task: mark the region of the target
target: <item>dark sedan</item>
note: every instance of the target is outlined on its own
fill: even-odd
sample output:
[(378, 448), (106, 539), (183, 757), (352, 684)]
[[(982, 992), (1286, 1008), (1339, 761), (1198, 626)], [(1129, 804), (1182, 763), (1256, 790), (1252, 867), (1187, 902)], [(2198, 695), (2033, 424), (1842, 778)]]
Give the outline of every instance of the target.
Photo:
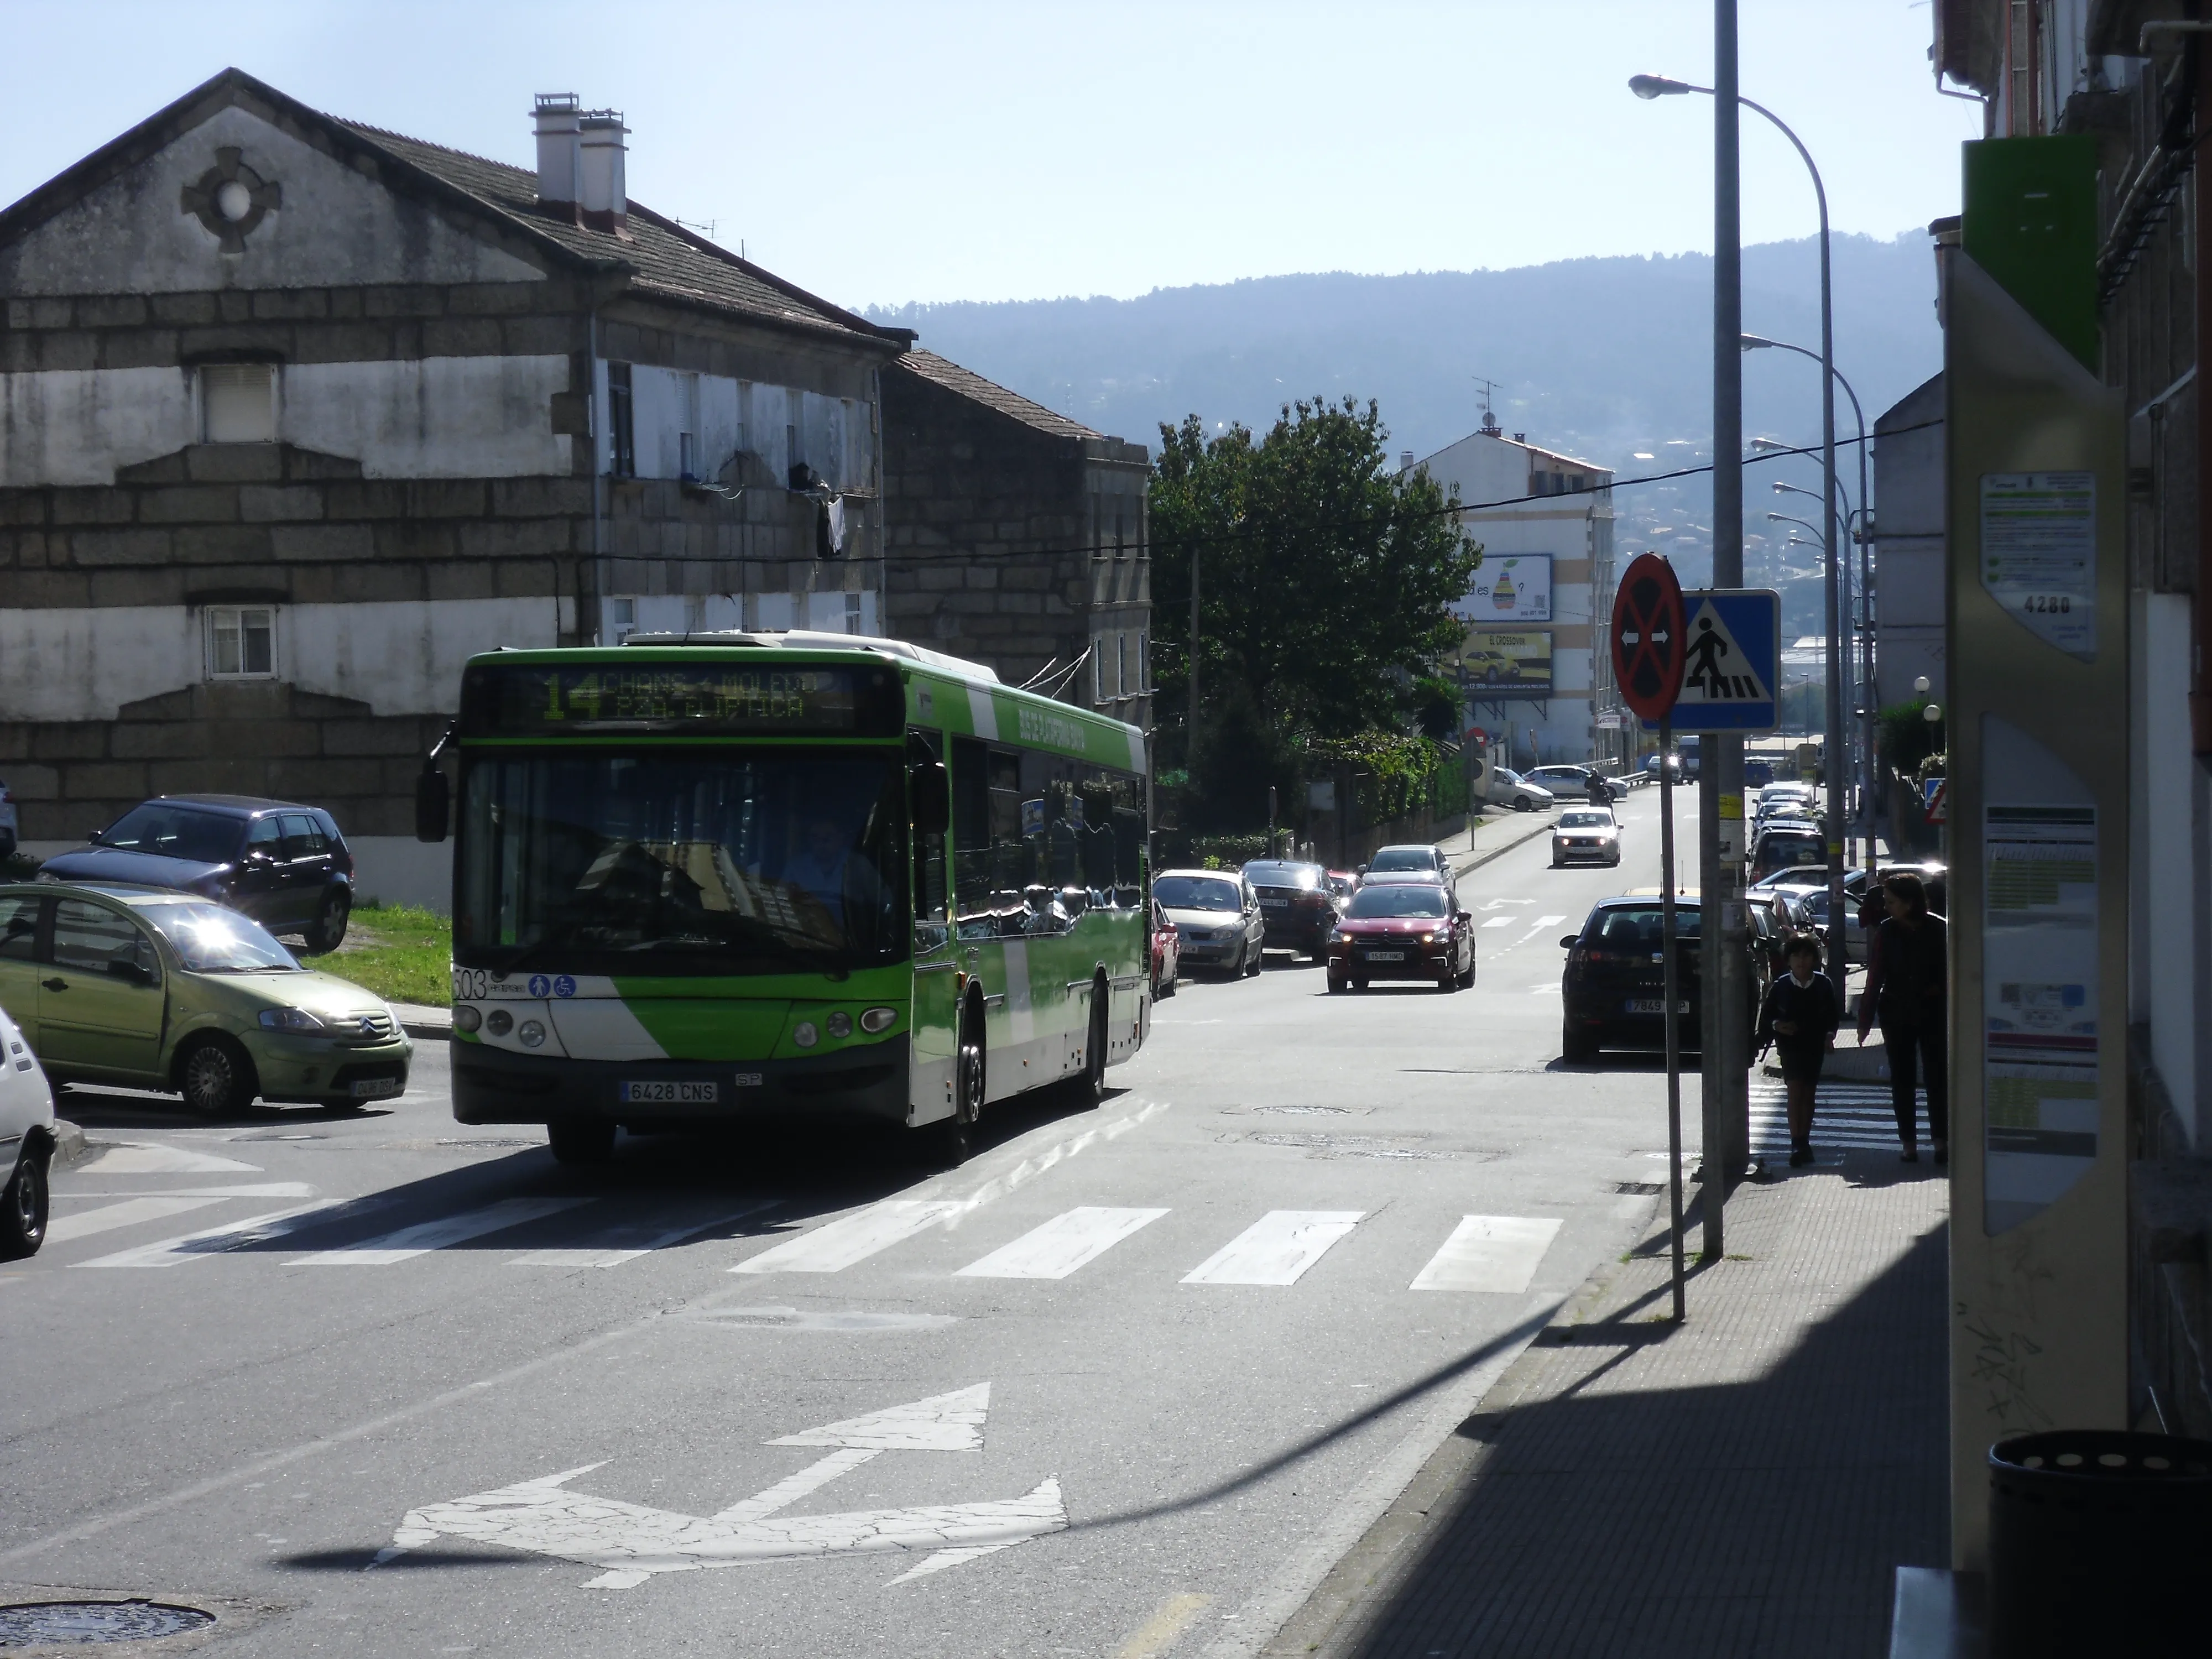
[(133, 808), (106, 828), (89, 833), (87, 845), (45, 860), (40, 878), (172, 889), (197, 894), (250, 915), (272, 933), (301, 935), (311, 953), (333, 951), (345, 935), (353, 900), (354, 860), (330, 813), (299, 804), (239, 796), (211, 794), (156, 798)]
[(1336, 925), (1340, 911), (1323, 866), (1296, 861), (1261, 860), (1245, 863), (1242, 872), (1257, 894), (1265, 919), (1265, 945), (1273, 948), (1287, 948), (1309, 955), (1316, 963), (1326, 960), (1328, 939)]
[[(1601, 1048), (1664, 1049), (1662, 906), (1655, 897), (1624, 897), (1601, 901), (1591, 912), (1582, 931), (1561, 940), (1568, 953), (1563, 981), (1562, 1055), (1571, 1062), (1595, 1060)], [(1701, 912), (1697, 904), (1678, 902), (1675, 910), (1679, 1043), (1685, 1053), (1698, 1047)]]
[(1369, 877), (1352, 899), (1328, 945), (1328, 989), (1333, 992), (1366, 988), (1370, 981), (1383, 979), (1426, 980), (1445, 992), (1474, 985), (1475, 975), (1472, 918), (1441, 884), (1416, 874), (1400, 878)]

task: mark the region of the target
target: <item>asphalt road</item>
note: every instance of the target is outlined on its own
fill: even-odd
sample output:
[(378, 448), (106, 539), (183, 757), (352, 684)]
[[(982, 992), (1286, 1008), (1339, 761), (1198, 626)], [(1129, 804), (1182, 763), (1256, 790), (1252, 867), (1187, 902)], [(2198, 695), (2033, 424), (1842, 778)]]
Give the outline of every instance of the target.
[(66, 1588), (190, 1599), (219, 1613), (202, 1650), (245, 1656), (710, 1652), (767, 1656), (1241, 1653), (1267, 1637), (1565, 1296), (1656, 1224), (1666, 1146), (1662, 1080), (1650, 1065), (1564, 1067), (1558, 1059), (1559, 941), (1597, 897), (1657, 879), (1656, 793), (1636, 792), (1622, 869), (1551, 872), (1540, 838), (1468, 876), (1461, 899), (1479, 918), (1477, 988), (1328, 995), (1320, 970), (1278, 955), (1256, 981), (1185, 983), (1098, 1110), (1043, 1102), (996, 1112), (968, 1166), (921, 1180), (886, 1146), (823, 1133), (719, 1146), (673, 1138), (628, 1141), (603, 1175), (556, 1168), (535, 1133), (455, 1126), (441, 1044), (424, 1043), (406, 1097), (357, 1119), (285, 1108), (210, 1127), (153, 1097), (73, 1092), (63, 1109), (115, 1149), (57, 1178), (56, 1235), (39, 1258), (0, 1270), (0, 1601)]

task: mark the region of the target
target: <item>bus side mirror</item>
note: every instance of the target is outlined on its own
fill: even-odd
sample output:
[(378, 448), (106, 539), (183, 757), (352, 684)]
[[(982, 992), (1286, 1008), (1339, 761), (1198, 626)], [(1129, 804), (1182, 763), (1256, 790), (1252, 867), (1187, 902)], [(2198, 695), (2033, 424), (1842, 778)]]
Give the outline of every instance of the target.
[(926, 835), (943, 835), (950, 828), (950, 787), (946, 769), (942, 763), (931, 762), (915, 765), (910, 770), (910, 791), (913, 823), (916, 832)]
[(432, 763), (417, 775), (415, 799), (415, 823), (416, 840), (427, 843), (440, 843), (447, 839), (450, 811), (450, 789), (447, 776)]

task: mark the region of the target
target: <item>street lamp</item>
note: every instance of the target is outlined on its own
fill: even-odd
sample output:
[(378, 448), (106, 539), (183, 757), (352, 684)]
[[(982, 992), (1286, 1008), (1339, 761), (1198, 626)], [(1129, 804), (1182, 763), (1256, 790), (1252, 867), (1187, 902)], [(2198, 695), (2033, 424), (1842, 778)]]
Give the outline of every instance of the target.
[[(1843, 685), (1837, 666), (1841, 659), (1841, 614), (1838, 564), (1832, 550), (1824, 586), (1829, 661), (1826, 733), (1827, 798), (1826, 848), (1830, 915), (1843, 915), (1842, 797), (1837, 762), (1843, 751)], [(1835, 517), (1836, 480), (1832, 264), (1829, 216), (1822, 177), (1808, 149), (1787, 124), (1765, 106), (1735, 92), (1735, 102), (1763, 117), (1788, 139), (1808, 168), (1816, 194), (1820, 226), (1824, 489), (1829, 519)], [(1716, 96), (1715, 89), (1662, 76), (1641, 75), (1632, 77), (1628, 87), (1638, 97), (1648, 100), (1692, 93)], [(1839, 991), (1844, 981), (1839, 969), (1835, 979)]]
[[(1858, 498), (1861, 528), (1859, 537), (1859, 593), (1865, 622), (1857, 662), (1860, 677), (1869, 689), (1875, 684), (1871, 554), (1871, 501), (1868, 490), (1868, 441), (1863, 409), (1850, 382), (1829, 362), (1826, 371), (1835, 384), (1841, 386), (1850, 400), (1857, 428)], [(1873, 716), (1870, 701), (1862, 719), (1860, 818), (1870, 827), (1874, 758)], [(1815, 361), (1824, 361), (1819, 355), (1802, 346), (1745, 333), (1739, 337), (1742, 351), (1772, 349), (1792, 352)], [(1869, 834), (1868, 862), (1873, 861)], [(1849, 566), (1846, 554), (1844, 570), (1847, 576)]]

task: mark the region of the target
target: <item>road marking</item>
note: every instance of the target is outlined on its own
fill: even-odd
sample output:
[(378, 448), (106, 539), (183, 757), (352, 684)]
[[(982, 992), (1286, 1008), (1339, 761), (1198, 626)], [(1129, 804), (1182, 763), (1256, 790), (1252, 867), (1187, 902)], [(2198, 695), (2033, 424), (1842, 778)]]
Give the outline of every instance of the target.
[(1062, 1279), (1152, 1221), (1168, 1213), (1168, 1210), (1082, 1206), (1065, 1212), (958, 1271), (956, 1275), (993, 1278)]
[(782, 1200), (763, 1198), (698, 1220), (672, 1226), (641, 1221), (621, 1223), (600, 1231), (588, 1244), (568, 1247), (551, 1247), (526, 1252), (509, 1260), (508, 1266), (580, 1268), (611, 1268), (776, 1205)]
[(1529, 988), (1531, 994), (1543, 995), (1561, 994), (1563, 988), (1558, 984), (1547, 982)]
[(1521, 919), (1516, 916), (1500, 915), (1484, 921), (1480, 926), (1486, 929), (1510, 927), (1517, 923)]
[(827, 1444), (839, 1448), (829, 1456), (709, 1517), (696, 1517), (562, 1490), (568, 1483), (605, 1465), (597, 1463), (407, 1512), (372, 1569), (446, 1535), (499, 1545), (603, 1569), (586, 1587), (629, 1589), (659, 1573), (839, 1555), (929, 1550), (931, 1554), (890, 1583), (902, 1583), (1066, 1528), (1067, 1519), (1056, 1476), (1012, 1499), (775, 1519), (776, 1512), (887, 1449), (979, 1450), (989, 1386), (986, 1383), (781, 1438), (770, 1444)]
[(1534, 928), (1541, 928), (1554, 926), (1568, 919), (1563, 915), (1550, 915), (1538, 917), (1531, 925)]
[(108, 1231), (159, 1219), (205, 1207), (222, 1200), (219, 1197), (202, 1195), (132, 1199), (74, 1215), (52, 1218), (48, 1224), (47, 1237), (50, 1243), (63, 1244)]
[(304, 1198), (315, 1196), (316, 1188), (310, 1183), (295, 1182), (244, 1184), (203, 1188), (177, 1188), (142, 1192), (123, 1191), (53, 1193), (54, 1201), (179, 1197), (206, 1198), (246, 1197), (275, 1198)]
[(383, 1207), (387, 1200), (310, 1206), (279, 1211), (147, 1244), (73, 1265), (82, 1267), (170, 1267), (284, 1237), (366, 1209)]
[(313, 1252), (289, 1261), (285, 1266), (387, 1266), (592, 1202), (585, 1197), (519, 1197), (501, 1200), (483, 1207), (426, 1221), (352, 1245)]
[(1334, 1244), (1351, 1233), (1363, 1218), (1364, 1212), (1276, 1211), (1269, 1212), (1183, 1279), (1185, 1284), (1257, 1285), (1288, 1285), (1293, 1284)]
[(1188, 1593), (1171, 1597), (1117, 1650), (1114, 1659), (1156, 1659), (1168, 1650), (1213, 1599), (1208, 1595)]
[(120, 1175), (238, 1172), (258, 1172), (262, 1167), (210, 1154), (192, 1152), (159, 1143), (114, 1143), (79, 1170), (80, 1174)]
[(1559, 1218), (1467, 1216), (1413, 1282), (1409, 1289), (1517, 1293), (1526, 1291), (1537, 1267), (1563, 1223)]
[(734, 1273), (766, 1273), (778, 1272), (835, 1273), (956, 1214), (961, 1207), (957, 1200), (884, 1200), (777, 1245), (728, 1269)]

